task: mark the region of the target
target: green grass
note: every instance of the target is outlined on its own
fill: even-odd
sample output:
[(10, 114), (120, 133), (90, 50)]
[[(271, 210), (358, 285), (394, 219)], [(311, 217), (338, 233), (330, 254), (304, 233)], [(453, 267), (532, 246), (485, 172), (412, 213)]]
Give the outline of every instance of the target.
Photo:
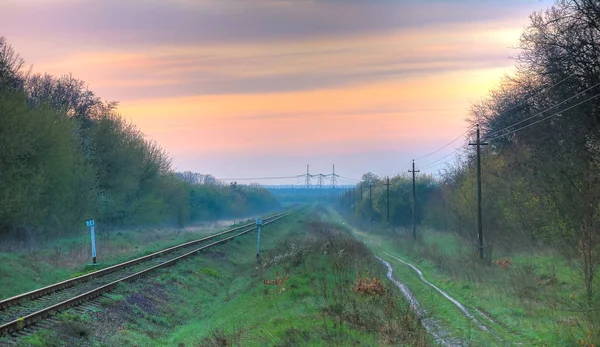
[(0, 277), (3, 281), (0, 281), (0, 300), (7, 297), (19, 294), (23, 292), (35, 289), (70, 277), (71, 271), (67, 269), (61, 269), (39, 259), (31, 257), (26, 254), (10, 253), (0, 253)]
[[(37, 341), (42, 334), (49, 342), (59, 344), (69, 341), (71, 345), (178, 346), (218, 345), (225, 342), (247, 346), (295, 345), (358, 345), (362, 346), (397, 345), (404, 341), (425, 342), (424, 330), (419, 327), (404, 301), (392, 287), (385, 296), (373, 296), (358, 294), (351, 289), (358, 272), (384, 277), (384, 269), (363, 245), (353, 240), (341, 226), (327, 226), (323, 229), (306, 230), (314, 226), (315, 214), (307, 211), (265, 228), (261, 236), (261, 265), (255, 259), (256, 234), (252, 233), (202, 253), (167, 269), (157, 271), (155, 275), (121, 287), (106, 297), (102, 304), (107, 310), (90, 314), (85, 320), (93, 332), (91, 337), (81, 338), (58, 333), (48, 336), (46, 331), (40, 331), (22, 342)], [(272, 280), (284, 278), (282, 285), (265, 284), (263, 280)], [(327, 230), (337, 230), (335, 236), (326, 236)], [(361, 319), (353, 320), (347, 316), (353, 312)], [(81, 327), (75, 326), (69, 329), (77, 332)]]
[(95, 266), (87, 266), (92, 261), (89, 257), (89, 240), (87, 235), (66, 238), (57, 240), (36, 251), (30, 252), (0, 252), (0, 300), (98, 270), (119, 263), (153, 253), (162, 249), (200, 238), (218, 232), (216, 228), (188, 228), (184, 231), (175, 229), (151, 229), (143, 230), (139, 229), (112, 233), (109, 241), (97, 240), (98, 258), (99, 264)]
[[(452, 304), (431, 288), (420, 281), (416, 273), (406, 265), (384, 254), (383, 250), (417, 266), (428, 280), (462, 303), (476, 318), (489, 327), (506, 343), (522, 343), (526, 345), (555, 346), (578, 346), (582, 343), (598, 342), (598, 317), (588, 316), (574, 310), (576, 301), (583, 301), (582, 285), (576, 271), (564, 258), (552, 251), (539, 251), (532, 253), (496, 253), (494, 259), (510, 258), (511, 264), (506, 270), (497, 265), (486, 266), (480, 264), (470, 256), (472, 250), (454, 234), (425, 229), (421, 236), (422, 240), (415, 243), (410, 238), (397, 234), (391, 235), (389, 231), (378, 230), (368, 233), (355, 230), (356, 235), (366, 240), (371, 240), (369, 244), (373, 251), (392, 264), (398, 277), (410, 287), (426, 308), (432, 309), (435, 316), (465, 340), (470, 340), (476, 345), (495, 345), (499, 343), (475, 328), (453, 308)], [(495, 323), (489, 322), (477, 309), (493, 319)]]

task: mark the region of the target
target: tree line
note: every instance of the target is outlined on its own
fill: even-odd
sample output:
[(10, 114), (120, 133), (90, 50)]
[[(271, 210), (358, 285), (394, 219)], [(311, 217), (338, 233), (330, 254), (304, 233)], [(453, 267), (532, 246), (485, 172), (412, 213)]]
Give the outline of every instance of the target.
[[(371, 223), (384, 224), (394, 227), (407, 229), (411, 227), (413, 222), (412, 177), (407, 174), (399, 175), (390, 178), (380, 177), (370, 172), (363, 175), (359, 183), (353, 188), (344, 190), (339, 198), (341, 203), (349, 213)], [(426, 207), (430, 200), (430, 197), (438, 187), (437, 181), (430, 175), (421, 175), (415, 181), (416, 202), (415, 207), (415, 221), (420, 225), (426, 218)], [(388, 219), (388, 207), (389, 209), (389, 222)]]
[(0, 36), (0, 239), (5, 240), (14, 239), (28, 242), (72, 234), (80, 229), (85, 219), (95, 219), (102, 230), (134, 226), (165, 224), (183, 226), (194, 222), (228, 216), (239, 216), (263, 212), (277, 207), (278, 203), (267, 191), (257, 186), (242, 186), (235, 184), (223, 184), (210, 175), (174, 172), (169, 155), (155, 142), (147, 139), (137, 128), (120, 117), (117, 112), (118, 103), (104, 101), (87, 88), (86, 84), (70, 75), (58, 77), (45, 74), (33, 74), (25, 68), (25, 62), (4, 39)]
[[(491, 262), (495, 250), (534, 250), (543, 246), (554, 248), (576, 263), (581, 272), (582, 288), (590, 300), (594, 297), (594, 286), (600, 264), (600, 5), (595, 0), (557, 0), (550, 8), (531, 14), (530, 22), (521, 35), (518, 53), (515, 58), (516, 74), (505, 78), (486, 98), (473, 104), (468, 115), (468, 138), (473, 139), (477, 123), (481, 129), (482, 139), (489, 144), (482, 147), (483, 227), (484, 231), (485, 262)], [(453, 231), (472, 244), (475, 258), (477, 246), (476, 154), (465, 146), (456, 162), (441, 170), (439, 179), (421, 175), (417, 183), (417, 221), (424, 221), (439, 229)], [(408, 177), (391, 178), (393, 195), (391, 206), (394, 225), (405, 225), (410, 215), (410, 191)], [(382, 179), (374, 181), (374, 218), (381, 219)]]

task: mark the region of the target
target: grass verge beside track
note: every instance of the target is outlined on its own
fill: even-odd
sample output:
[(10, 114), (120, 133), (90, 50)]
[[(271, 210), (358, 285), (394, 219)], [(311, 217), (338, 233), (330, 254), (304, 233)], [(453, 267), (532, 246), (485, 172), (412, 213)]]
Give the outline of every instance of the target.
[[(421, 228), (420, 240), (415, 241), (408, 235), (374, 227), (370, 232), (353, 229), (356, 236), (368, 241), (371, 250), (393, 265), (399, 279), (409, 286), (426, 307), (463, 341), (478, 346), (514, 345), (537, 346), (590, 346), (597, 345), (600, 322), (600, 315), (596, 313), (585, 314), (578, 306), (584, 299), (581, 280), (577, 275), (576, 267), (557, 254), (550, 251), (516, 251), (509, 253), (496, 252), (494, 260), (510, 259), (508, 265), (502, 266), (495, 264), (488, 266), (478, 262), (472, 249), (454, 234)], [(425, 278), (460, 302), (480, 321), (491, 329), (503, 342), (492, 339), (459, 314), (455, 306), (422, 281), (414, 270), (405, 264), (385, 254), (384, 251), (416, 266), (424, 273)], [(338, 213), (335, 218), (339, 221), (345, 221)]]
[(104, 308), (86, 314), (62, 313), (59, 324), (53, 331), (42, 330), (22, 341), (23, 345), (65, 345), (105, 346), (120, 345), (157, 346), (199, 346), (232, 345), (255, 346), (284, 345), (423, 345), (427, 342), (427, 336), (401, 296), (391, 286), (379, 294), (371, 294), (352, 289), (358, 285), (357, 276), (376, 278), (374, 283), (381, 283), (386, 271), (364, 245), (353, 239), (344, 228), (321, 219), (315, 211), (305, 211), (263, 230), (261, 237), (262, 261), (258, 264), (255, 257), (256, 233), (248, 234), (163, 270), (158, 270), (155, 275), (123, 286), (101, 300)]

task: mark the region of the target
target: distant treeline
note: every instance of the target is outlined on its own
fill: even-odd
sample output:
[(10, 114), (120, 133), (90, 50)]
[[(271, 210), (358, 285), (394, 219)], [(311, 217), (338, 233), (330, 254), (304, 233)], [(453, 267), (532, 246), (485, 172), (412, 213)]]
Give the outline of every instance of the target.
[(85, 84), (69, 75), (58, 77), (26, 73), (24, 60), (0, 36), (0, 236), (2, 240), (15, 239), (31, 241), (45, 237), (67, 235), (82, 227), (86, 219), (95, 219), (104, 229), (159, 224), (182, 226), (192, 222), (228, 216), (238, 216), (261, 212), (277, 207), (278, 203), (265, 189), (254, 186), (223, 185), (207, 174), (201, 181), (191, 173), (176, 174), (172, 169), (170, 158), (159, 145), (146, 139), (141, 132), (121, 118), (116, 112), (117, 103), (103, 101), (87, 88)]
[(302, 203), (325, 202), (335, 202), (337, 198), (343, 191), (341, 188), (337, 188), (325, 187), (321, 188), (315, 187), (306, 188), (305, 186), (293, 187), (282, 187), (272, 186), (266, 188), (277, 200), (283, 203)]
[[(361, 182), (351, 189), (346, 189), (339, 199), (348, 213), (354, 215), (363, 220), (387, 224), (388, 210), (388, 191), (387, 180), (369, 172), (363, 175)], [(389, 225), (402, 228), (408, 228), (412, 226), (412, 176), (406, 175), (399, 175), (389, 178)], [(415, 219), (417, 224), (422, 223), (426, 217), (426, 209), (432, 195), (439, 188), (439, 184), (430, 175), (420, 175), (415, 182), (416, 191)]]

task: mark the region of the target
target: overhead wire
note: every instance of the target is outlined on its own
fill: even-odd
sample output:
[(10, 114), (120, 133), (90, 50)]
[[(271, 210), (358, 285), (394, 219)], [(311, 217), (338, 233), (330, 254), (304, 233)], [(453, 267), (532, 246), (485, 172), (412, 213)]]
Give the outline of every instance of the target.
[(436, 150), (420, 157), (414, 159), (412, 159), (416, 161), (427, 157), (432, 155), (446, 148), (452, 144), (460, 139), (470, 131), (473, 126), (472, 124), (466, 131), (456, 138), (450, 142)]
[[(560, 111), (554, 113), (548, 116), (531, 123), (524, 126), (502, 134), (486, 139), (487, 141), (491, 141), (502, 137), (510, 135), (534, 125), (549, 119), (557, 116), (565, 112), (589, 101), (600, 96), (600, 92), (576, 104), (570, 106)], [(421, 169), (426, 169), (434, 167), (440, 164), (442, 164), (441, 161), (452, 155), (462, 149), (464, 146), (459, 148), (445, 156), (437, 160), (427, 164), (421, 167)], [(597, 85), (588, 88), (584, 91), (579, 93), (533, 116), (528, 118), (529, 119), (533, 118), (538, 115), (564, 103), (565, 102), (570, 100), (584, 92), (600, 84), (599, 82)], [(523, 121), (504, 128), (507, 129), (513, 127), (516, 125), (523, 123)]]
[(429, 163), (419, 168), (422, 169), (427, 169), (435, 166), (440, 164), (435, 164), (438, 163), (439, 163), (443, 160), (454, 154), (460, 150), (463, 149), (464, 146), (456, 149), (452, 152), (441, 158), (435, 161)]
[(575, 76), (575, 74), (571, 74), (571, 75), (548, 87), (545, 87), (534, 93), (530, 95), (525, 98), (525, 101), (521, 102), (507, 110), (502, 111), (499, 115), (502, 114), (506, 113), (526, 104), (526, 100), (531, 98), (542, 93), (543, 92), (548, 91), (552, 89), (561, 84), (567, 80)]
[(234, 181), (253, 180), (262, 180), (281, 179), (288, 179), (297, 178), (300, 176), (305, 176), (303, 175), (298, 175), (296, 176), (289, 176), (269, 177), (265, 177), (245, 178), (217, 178), (217, 180), (224, 181)]
[(531, 116), (511, 125), (507, 126), (504, 128), (496, 131), (490, 134), (487, 134), (486, 139), (504, 131), (517, 125), (521, 124), (538, 116), (569, 101), (586, 92), (600, 85), (600, 82), (564, 100), (563, 101), (548, 108)]
[[(414, 159), (416, 161), (430, 156), (441, 151), (465, 136), (475, 125), (472, 125), (467, 128), (467, 130), (453, 140), (439, 148), (429, 153)], [(538, 91), (530, 96), (526, 97), (526, 101), (527, 100), (533, 97), (542, 93), (550, 90), (558, 86), (566, 81), (571, 78), (575, 76), (575, 74), (572, 74), (567, 77), (559, 81), (548, 87), (543, 88)], [(427, 164), (421, 167), (421, 169), (426, 169), (437, 165), (433, 165), (439, 162), (460, 150), (460, 148), (454, 151), (435, 161)], [(546, 110), (541, 112), (542, 113), (547, 111), (575, 97), (580, 94), (585, 92), (600, 84), (599, 82), (598, 84), (593, 86), (558, 104)], [(499, 115), (504, 114), (513, 110), (525, 104), (527, 102), (524, 101), (506, 110), (502, 111)], [(506, 129), (519, 124), (517, 123), (500, 130), (497, 132), (503, 131)], [(527, 120), (528, 119), (521, 121), (521, 123)], [(528, 118), (531, 119), (532, 117)]]
[(360, 182), (363, 180), (351, 178), (342, 176), (341, 175), (337, 175), (337, 177), (348, 180), (353, 181)]
[(600, 96), (600, 92), (591, 97), (567, 108), (550, 115), (534, 122), (528, 124), (524, 126), (507, 133), (496, 136), (492, 138), (488, 139), (488, 141), (490, 141), (509, 135), (513, 134), (519, 131), (541, 122), (547, 120), (563, 113), (584, 103)]

